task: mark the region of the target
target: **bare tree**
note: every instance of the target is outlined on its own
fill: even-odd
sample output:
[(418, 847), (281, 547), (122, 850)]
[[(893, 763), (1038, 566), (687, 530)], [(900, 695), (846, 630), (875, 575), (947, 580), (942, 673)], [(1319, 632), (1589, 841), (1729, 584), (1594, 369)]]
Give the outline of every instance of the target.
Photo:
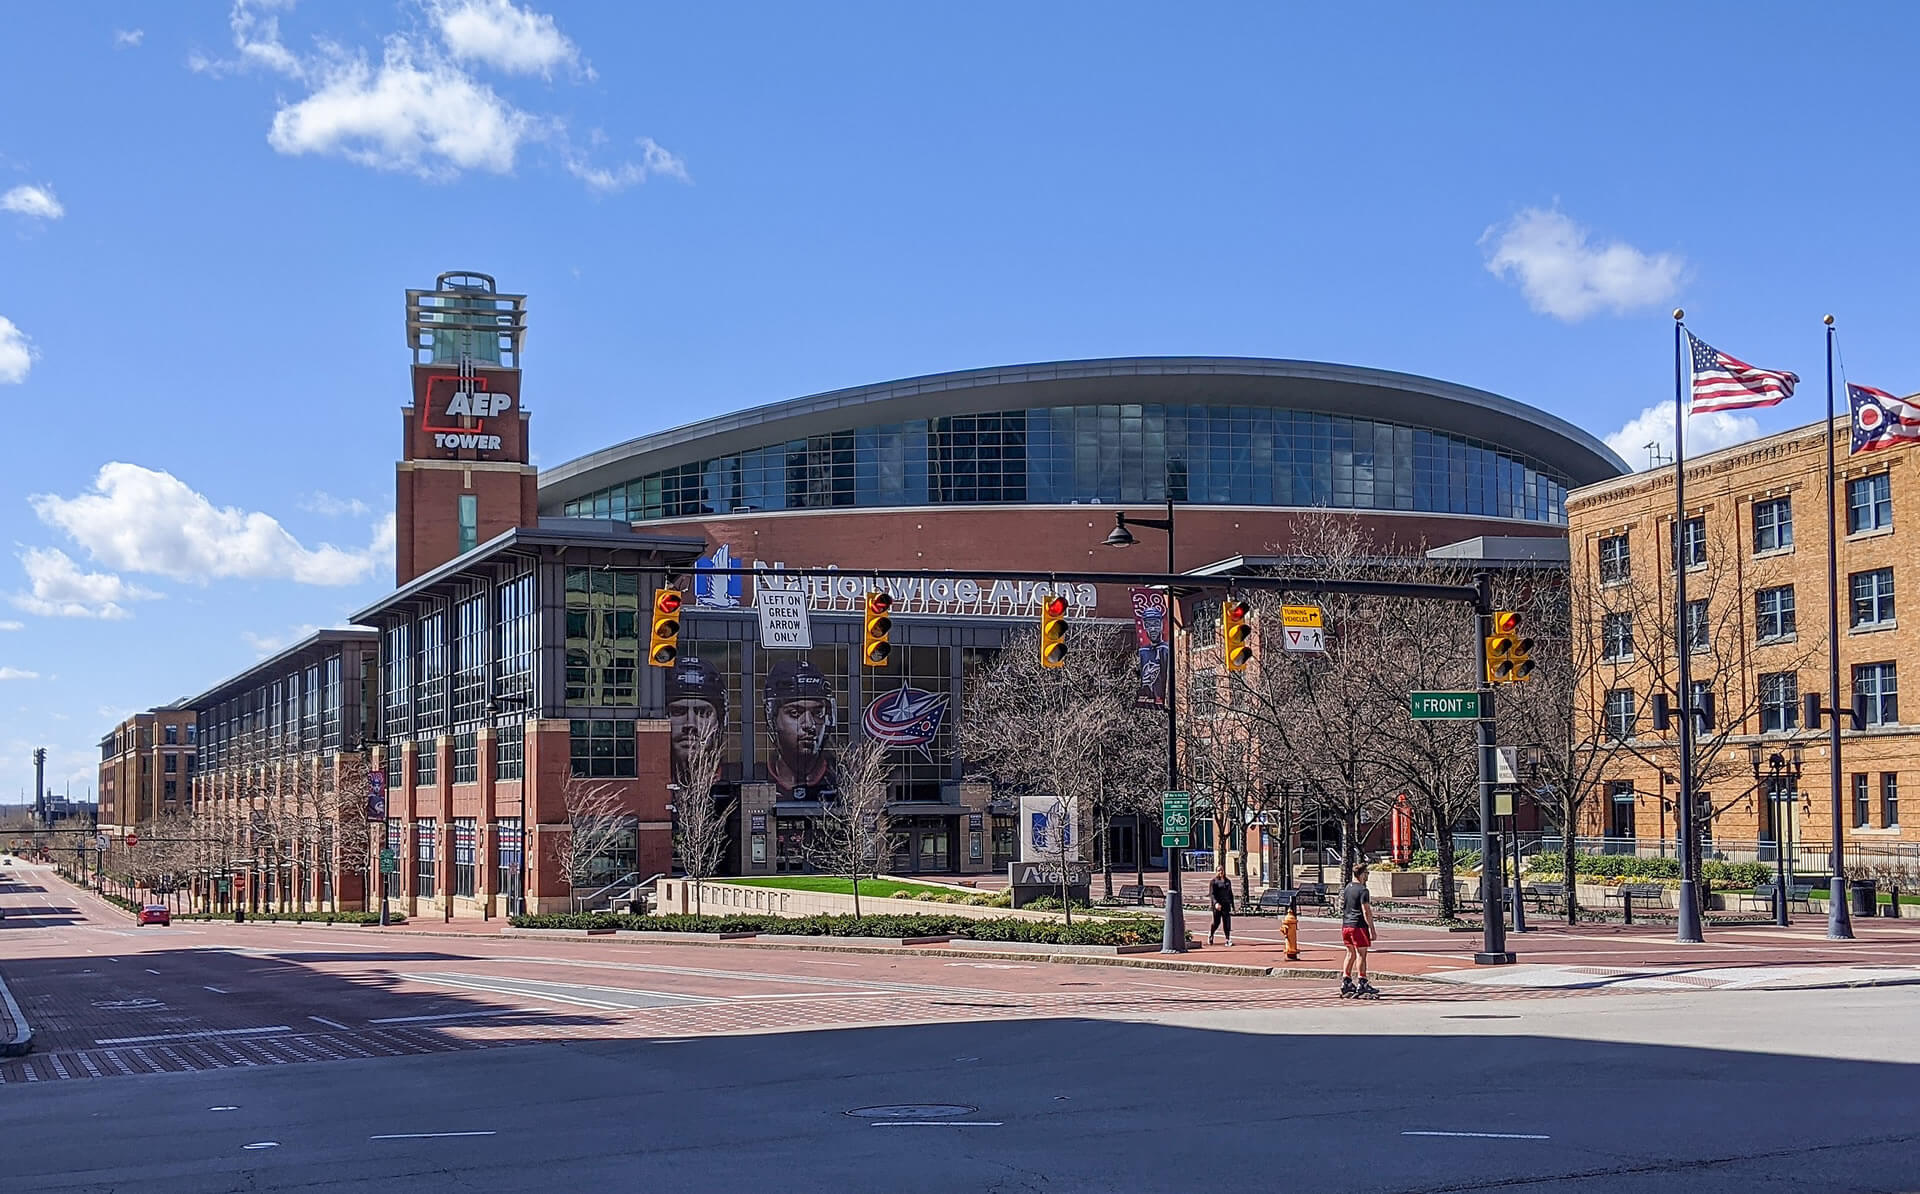
[(848, 878), (852, 887), (855, 918), (861, 917), (860, 880), (876, 874), (881, 861), (888, 857), (892, 849), (890, 817), (888, 811), (894, 768), (888, 759), (889, 747), (871, 738), (861, 738), (842, 753), (837, 769), (838, 796), (825, 804), (808, 838), (808, 860), (820, 870)]
[(620, 809), (620, 793), (613, 785), (592, 782), (578, 777), (569, 777), (563, 788), (563, 800), (569, 831), (556, 837), (553, 848), (554, 861), (570, 885), (570, 898), (578, 911), (578, 888), (594, 880), (612, 849), (623, 836), (626, 828)]
[[(1070, 641), (1067, 667), (1049, 670), (1040, 666), (1037, 630), (1027, 629), (1011, 634), (993, 660), (970, 679), (959, 729), (961, 750), (970, 774), (990, 780), (1002, 793), (1051, 795), (1093, 812), (1107, 899), (1112, 897), (1112, 869), (1107, 847), (1112, 819), (1130, 813), (1143, 817), (1158, 808), (1165, 758), (1165, 725), (1157, 711), (1134, 708), (1138, 680), (1129, 633), (1115, 628), (1076, 627)], [(1136, 868), (1143, 867), (1144, 845), (1136, 847)]]
[(675, 798), (676, 815), (675, 844), (681, 868), (695, 885), (696, 911), (703, 911), (703, 883), (719, 872), (730, 844), (731, 799), (713, 794), (725, 756), (724, 741), (714, 734), (684, 753), (678, 780), (680, 789)]

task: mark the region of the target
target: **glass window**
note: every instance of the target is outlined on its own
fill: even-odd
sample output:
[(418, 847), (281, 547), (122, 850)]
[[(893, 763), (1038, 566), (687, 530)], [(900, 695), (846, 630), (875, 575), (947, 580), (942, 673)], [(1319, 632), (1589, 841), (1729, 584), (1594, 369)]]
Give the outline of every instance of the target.
[(1851, 601), (1850, 625), (1855, 628), (1866, 628), (1892, 624), (1894, 620), (1894, 580), (1893, 571), (1891, 567), (1851, 574), (1849, 580)]
[(416, 824), (416, 892), (429, 895), (435, 891), (437, 852), (437, 821), (431, 818), (422, 818)]
[(164, 757), (163, 770), (168, 773), (174, 773), (178, 771), (177, 760), (177, 756), (169, 754)]
[(1676, 557), (1688, 568), (1704, 566), (1707, 558), (1704, 518), (1687, 518), (1682, 525), (1683, 531), (1676, 539)]
[(1796, 672), (1766, 673), (1760, 676), (1761, 710), (1761, 732), (1781, 732), (1794, 730), (1799, 727), (1800, 706)]
[(1863, 773), (1853, 773), (1851, 777), (1852, 809), (1852, 827), (1857, 828), (1869, 827), (1870, 809), (1870, 799), (1869, 776)]
[(1637, 795), (1632, 781), (1611, 781), (1609, 785), (1610, 809), (1608, 836), (1623, 839), (1635, 838), (1635, 818)]
[(1762, 642), (1789, 639), (1796, 635), (1795, 610), (1795, 591), (1792, 585), (1757, 590), (1755, 595), (1757, 639)]
[(476, 870), (477, 824), (474, 818), (456, 818), (453, 822), (453, 865), (454, 895), (471, 898), (476, 892)]
[(438, 732), (446, 728), (448, 651), (445, 614), (441, 610), (420, 617), (416, 624), (416, 658), (413, 676), (415, 682), (414, 713), (416, 730)]
[(1866, 725), (1873, 726), (1898, 724), (1896, 665), (1890, 662), (1854, 666), (1852, 673), (1855, 698), (1864, 697), (1866, 701)]
[(477, 734), (473, 731), (464, 731), (453, 734), (453, 784), (478, 783), (477, 763), (478, 759)]
[(1880, 786), (1882, 826), (1886, 828), (1897, 828), (1899, 824), (1898, 793), (1898, 773), (1884, 772), (1880, 774)]
[(496, 765), (496, 778), (502, 780), (515, 780), (524, 778), (524, 721), (498, 726), (495, 730), (494, 745)]
[(422, 787), (432, 787), (438, 783), (437, 762), (437, 744), (433, 738), (419, 740), (416, 744), (415, 765), (415, 784)]
[(637, 707), (641, 648), (640, 576), (631, 570), (569, 568), (566, 575), (567, 638), (566, 643), (566, 702), (573, 705)]
[(596, 720), (572, 720), (571, 725), (571, 775), (584, 778), (632, 778), (637, 777), (635, 725), (630, 721)]
[(1630, 689), (1614, 689), (1606, 692), (1604, 702), (1606, 731), (1611, 739), (1624, 740), (1635, 736), (1637, 723), (1637, 700), (1635, 692)]
[(574, 887), (597, 891), (621, 882), (629, 876), (639, 877), (638, 872), (638, 818), (630, 816), (613, 817), (610, 832), (593, 834), (604, 842), (600, 850), (590, 859), (577, 860), (581, 873), (574, 877)]
[(1604, 538), (1599, 541), (1599, 558), (1600, 578), (1603, 583), (1620, 583), (1631, 578), (1631, 557), (1628, 535), (1622, 534)]
[(516, 883), (521, 863), (522, 841), (522, 821), (520, 817), (498, 819), (495, 824), (496, 860), (501, 875), (500, 886), (502, 890), (507, 890), (510, 884)]
[(1787, 496), (1755, 502), (1753, 508), (1753, 521), (1754, 551), (1758, 553), (1788, 549), (1793, 545), (1793, 530), (1791, 500)]
[(1712, 647), (1712, 635), (1709, 618), (1709, 603), (1707, 599), (1690, 600), (1686, 607), (1687, 641), (1689, 652), (1698, 653), (1709, 651)]
[(1606, 660), (1622, 660), (1634, 658), (1631, 614), (1626, 612), (1603, 614), (1602, 631), (1602, 658)]
[(164, 727), (164, 744), (171, 745), (177, 744), (179, 727), (175, 725), (168, 725)]
[(464, 554), (473, 550), (477, 544), (477, 495), (461, 494), (458, 498), (457, 516), (458, 522), (458, 553)]
[(1848, 533), (1853, 534), (1892, 527), (1890, 476), (1884, 472), (1869, 476), (1849, 479), (1847, 483)]

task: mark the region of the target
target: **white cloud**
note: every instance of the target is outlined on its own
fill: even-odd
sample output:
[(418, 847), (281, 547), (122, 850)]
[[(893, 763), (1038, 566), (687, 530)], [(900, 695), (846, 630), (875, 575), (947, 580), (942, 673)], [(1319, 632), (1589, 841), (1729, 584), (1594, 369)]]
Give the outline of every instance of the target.
[(95, 559), (115, 569), (160, 575), (201, 584), (217, 579), (291, 580), (303, 584), (346, 585), (369, 576), (378, 563), (387, 531), (379, 527), (374, 545), (358, 552), (326, 544), (306, 548), (271, 515), (216, 505), (171, 474), (117, 461), (102, 467), (90, 492), (69, 499), (44, 493), (29, 500), (42, 521), (67, 533)]
[(144, 37), (144, 29), (135, 28), (130, 30), (114, 30), (114, 45), (116, 49), (139, 47)]
[(0, 666), (0, 681), (13, 680), (31, 680), (39, 678), (39, 673), (33, 671), (6, 666)]
[[(1646, 444), (1655, 443), (1664, 459), (1671, 461), (1674, 453), (1674, 410), (1669, 402), (1648, 407), (1618, 430), (1605, 437), (1605, 442), (1632, 466), (1646, 467), (1648, 462)], [(1689, 415), (1686, 428), (1687, 453), (1691, 457), (1756, 438), (1761, 431), (1753, 416), (1723, 412)]]
[(649, 138), (640, 138), (640, 160), (607, 167), (594, 166), (571, 148), (564, 119), (523, 109), (474, 73), (480, 68), (551, 78), (555, 67), (565, 67), (576, 82), (596, 77), (576, 44), (559, 31), (553, 17), (505, 0), (416, 0), (427, 22), (385, 37), (377, 54), (318, 36), (311, 52), (296, 52), (282, 41), (276, 9), (291, 7), (291, 0), (235, 0), (229, 19), (236, 56), (220, 60), (197, 54), (188, 61), (191, 69), (217, 77), (255, 69), (265, 69), (302, 83), (305, 93), (280, 100), (267, 133), (270, 146), (281, 154), (332, 156), (377, 169), (409, 173), (431, 181), (448, 181), (468, 171), (513, 173), (524, 148), (536, 143), (552, 146), (557, 162), (599, 194), (622, 190), (657, 174), (688, 181), (683, 161)]
[(627, 162), (613, 168), (594, 166), (569, 150), (565, 155), (565, 166), (569, 173), (586, 184), (589, 190), (597, 194), (614, 193), (644, 181), (651, 175), (663, 175), (689, 184), (691, 180), (681, 159), (648, 137), (638, 138), (642, 156), (639, 162)]
[(55, 195), (50, 184), (34, 185), (21, 184), (0, 195), (0, 209), (37, 219), (56, 220), (65, 216), (64, 208)]
[(1619, 313), (1672, 300), (1687, 268), (1683, 259), (1670, 253), (1649, 254), (1619, 240), (1603, 244), (1594, 241), (1589, 232), (1557, 209), (1526, 208), (1503, 226), (1489, 227), (1478, 241), (1486, 255), (1485, 268), (1497, 277), (1517, 282), (1532, 309), (1572, 323), (1603, 309)]
[(13, 595), (13, 603), (21, 609), (41, 616), (84, 617), (117, 620), (130, 616), (125, 604), (134, 601), (158, 598), (160, 594), (137, 587), (110, 573), (82, 571), (75, 561), (57, 549), (32, 548), (21, 553), (20, 558), (29, 580), (30, 591)]
[(299, 508), (305, 511), (330, 517), (348, 515), (361, 518), (371, 512), (371, 506), (357, 498), (343, 499), (322, 491), (315, 491), (300, 499)]
[(18, 384), (24, 382), (37, 355), (26, 335), (8, 319), (0, 316), (0, 384)]
[(429, 179), (448, 179), (469, 168), (504, 174), (512, 170), (521, 143), (540, 131), (538, 120), (506, 102), (489, 87), (447, 63), (416, 60), (416, 48), (403, 38), (392, 38), (377, 68), (361, 56), (328, 65), (317, 90), (305, 99), (281, 109), (275, 116), (267, 140), (281, 154), (333, 154), (370, 167), (410, 172)]
[[(509, 0), (437, 0), (431, 6), (431, 15), (449, 54), (457, 60), (481, 62), (511, 73), (536, 74), (549, 78), (553, 68), (562, 64), (581, 69), (578, 47), (559, 31), (552, 16), (517, 7)], [(588, 77), (592, 77), (591, 68), (584, 68)]]
[(284, 648), (302, 640), (323, 628), (317, 624), (304, 624), (276, 633), (266, 633), (242, 631), (241, 639), (262, 658), (272, 655)]
[(24, 629), (24, 623), (12, 620), (0, 620), (0, 632), (9, 631), (16, 631)]

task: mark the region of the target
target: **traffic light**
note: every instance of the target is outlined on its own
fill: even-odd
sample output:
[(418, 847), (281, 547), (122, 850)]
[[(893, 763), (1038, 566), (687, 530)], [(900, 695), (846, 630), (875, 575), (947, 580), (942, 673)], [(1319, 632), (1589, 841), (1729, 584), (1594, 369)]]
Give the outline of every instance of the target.
[(678, 655), (677, 642), (681, 626), (682, 593), (674, 589), (662, 588), (655, 591), (654, 598), (649, 655), (649, 664), (658, 667), (672, 667)]
[(1521, 633), (1519, 614), (1513, 611), (1496, 611), (1492, 616), (1492, 634), (1485, 639), (1487, 678), (1489, 684), (1518, 682), (1527, 679), (1534, 667), (1530, 654), (1535, 642)]
[(875, 667), (887, 665), (891, 652), (889, 638), (891, 627), (890, 611), (893, 602), (891, 596), (883, 592), (875, 591), (867, 594), (865, 614), (864, 658), (867, 665)]
[(1061, 668), (1066, 665), (1067, 657), (1066, 637), (1067, 633), (1066, 619), (1068, 604), (1064, 596), (1052, 595), (1047, 598), (1042, 608), (1040, 635), (1040, 662), (1044, 668)]
[(1253, 655), (1251, 644), (1250, 607), (1245, 601), (1229, 599), (1223, 602), (1221, 628), (1225, 666), (1230, 673), (1244, 671)]

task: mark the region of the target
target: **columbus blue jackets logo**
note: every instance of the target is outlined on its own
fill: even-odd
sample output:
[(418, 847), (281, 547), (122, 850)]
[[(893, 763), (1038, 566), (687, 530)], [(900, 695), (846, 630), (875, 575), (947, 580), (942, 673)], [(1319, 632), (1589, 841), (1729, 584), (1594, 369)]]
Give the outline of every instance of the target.
[(950, 696), (906, 686), (881, 695), (868, 705), (862, 719), (864, 734), (886, 746), (914, 748), (931, 761), (929, 747), (935, 738), (949, 706)]

